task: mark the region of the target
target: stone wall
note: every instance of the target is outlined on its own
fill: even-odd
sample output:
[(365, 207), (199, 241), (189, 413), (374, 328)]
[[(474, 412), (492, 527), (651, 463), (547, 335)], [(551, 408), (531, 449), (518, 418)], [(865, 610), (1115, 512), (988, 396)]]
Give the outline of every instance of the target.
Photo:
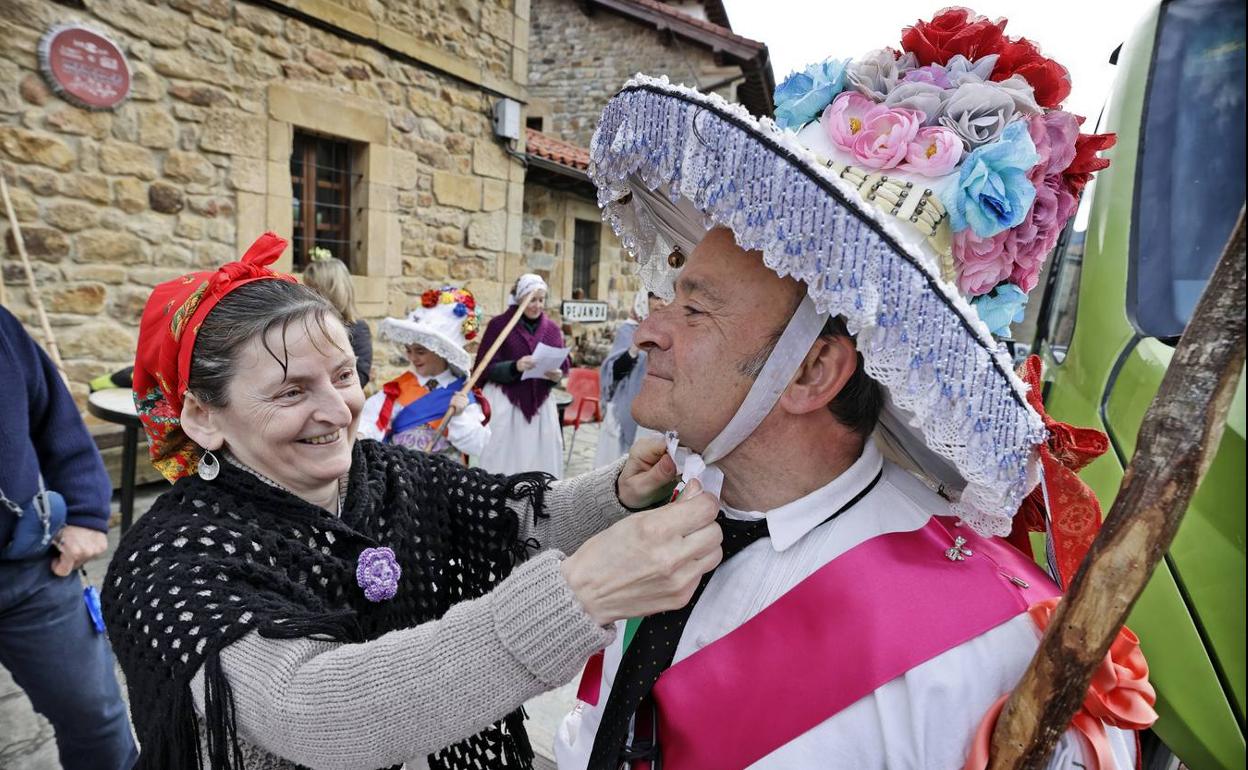
[(567, 324), (573, 339), (569, 341), (576, 349), (574, 363), (596, 365), (601, 359), (604, 340), (609, 344), (612, 328), (627, 317), (635, 293), (641, 284), (632, 269), (632, 264), (621, 244), (601, 218), (597, 206), (581, 196), (530, 182), (525, 189), (522, 244), (525, 269), (542, 275), (551, 287), (548, 306), (556, 319), (560, 300), (571, 298), (573, 273), (573, 246), (576, 219), (598, 223), (600, 228), (598, 278), (593, 299), (609, 302), (609, 322), (605, 324)]
[[(365, 275), (357, 276), (357, 297), (370, 320), (404, 312), (425, 287), (450, 280), (473, 288), (489, 313), (501, 309), (505, 283), (519, 271), (524, 169), (492, 137), (489, 113), (498, 93), (525, 94), (528, 0), (462, 0), (437, 4), (404, 0), (326, 0), (306, 17), (234, 0), (168, 0), (150, 5), (133, 0), (85, 0), (81, 9), (44, 0), (4, 0), (0, 5), (0, 169), (9, 181), (13, 201), (76, 396), (83, 397), (87, 378), (132, 363), (139, 316), (152, 285), (193, 269), (210, 269), (235, 258), (266, 228), (288, 237), (291, 229), (290, 138), (295, 127), (323, 130), (361, 143), (364, 177), (354, 200), (367, 209), (362, 248), (367, 251)], [(88, 113), (51, 94), (37, 71), (36, 45), (50, 25), (72, 21), (82, 22), (111, 37), (126, 53), (133, 77), (132, 96), (114, 111)], [(2, 266), (11, 309), (38, 332), (8, 223)], [(356, 35), (372, 31), (369, 44), (331, 30), (336, 25)], [(290, 268), (289, 252), (277, 266)]]
[[(717, 67), (712, 52), (689, 41), (663, 35), (653, 27), (599, 9), (587, 15), (576, 0), (533, 0), (531, 10), (529, 92), (531, 98), (528, 114), (544, 117), (542, 131), (587, 148), (605, 103), (633, 74), (666, 75), (674, 82), (697, 87), (715, 84), (740, 73), (739, 67)], [(728, 86), (719, 92), (730, 99), (732, 89)]]

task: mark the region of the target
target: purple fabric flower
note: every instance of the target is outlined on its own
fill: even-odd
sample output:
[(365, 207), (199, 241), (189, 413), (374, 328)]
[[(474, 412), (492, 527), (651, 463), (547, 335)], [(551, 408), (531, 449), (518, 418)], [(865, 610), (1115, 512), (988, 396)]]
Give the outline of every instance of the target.
[(392, 549), (388, 547), (365, 548), (358, 558), (356, 577), (358, 585), (363, 588), (367, 599), (372, 602), (381, 602), (392, 598), (397, 594), (398, 582), (402, 572)]

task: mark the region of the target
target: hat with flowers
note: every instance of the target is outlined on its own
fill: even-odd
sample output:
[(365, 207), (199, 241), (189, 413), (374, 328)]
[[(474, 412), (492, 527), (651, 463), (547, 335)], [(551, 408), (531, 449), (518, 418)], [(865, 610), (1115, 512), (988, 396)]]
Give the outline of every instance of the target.
[(1008, 534), (1012, 517), (1038, 478), (1037, 449), (1046, 432), (1000, 339), (1007, 337), (1092, 172), (1109, 165), (1095, 153), (1112, 145), (1114, 137), (1080, 134), (1082, 119), (1060, 108), (1070, 91), (1070, 73), (1028, 40), (1005, 35), (1006, 20), (989, 20), (965, 8), (949, 8), (903, 29), (898, 43), (853, 58), (831, 58), (788, 76), (775, 92), (775, 118), (758, 118), (722, 98), (638, 74), (606, 106), (592, 143), (590, 170), (605, 217), (636, 261), (646, 288), (668, 299), (683, 260), (671, 258), (676, 251), (691, 252), (709, 227), (729, 227), (741, 247), (758, 251), (777, 274), (802, 280), (817, 312), (842, 316), (857, 339), (866, 370), (888, 393), (881, 427), (899, 450), (955, 497), (954, 511), (983, 534)]
[(421, 295), (420, 304), (405, 318), (385, 318), (380, 325), (380, 336), (405, 346), (420, 345), (446, 360), (449, 366), (460, 375), (467, 374), (471, 367), (471, 356), (465, 349), (466, 344), (477, 337), (479, 330), (479, 317), (474, 296), (469, 290), (450, 286), (444, 286), (439, 289), (430, 289)]

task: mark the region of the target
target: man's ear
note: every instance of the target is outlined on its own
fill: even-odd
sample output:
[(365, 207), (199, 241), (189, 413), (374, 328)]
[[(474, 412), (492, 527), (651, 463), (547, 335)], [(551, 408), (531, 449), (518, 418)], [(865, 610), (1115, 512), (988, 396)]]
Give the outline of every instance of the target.
[(841, 391), (857, 368), (857, 353), (853, 339), (845, 336), (821, 336), (815, 341), (794, 378), (781, 396), (780, 403), (785, 410), (793, 414), (806, 414), (826, 407)]
[(202, 448), (212, 451), (220, 449), (224, 443), (224, 438), (214, 409), (204, 403), (188, 390), (184, 395), (180, 419), (183, 430), (187, 436)]

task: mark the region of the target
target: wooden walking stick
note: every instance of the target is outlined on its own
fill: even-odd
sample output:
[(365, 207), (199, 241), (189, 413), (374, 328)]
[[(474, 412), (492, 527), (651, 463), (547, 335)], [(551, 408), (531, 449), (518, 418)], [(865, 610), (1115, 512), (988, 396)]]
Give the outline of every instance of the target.
[[(12, 231), (12, 235), (23, 264), (29, 287), (30, 300), (37, 312), (45, 338), (45, 345), (53, 362), (64, 378), (65, 369), (38, 288), (29, 257), (26, 251), (19, 223), (12, 205), (6, 181), (3, 174), (0, 174), (0, 191)], [(0, 285), (4, 282), (0, 277)]]
[(1084, 701), (1092, 674), (1104, 657), (1155, 568), (1169, 548), (1193, 494), (1216, 453), (1245, 357), (1245, 216), (1242, 208), (1238, 223), (1202, 295), (1140, 429), (1137, 447), (1104, 524), (1056, 611), (1026, 672), (1005, 706), (993, 732), (989, 768), (996, 770), (1043, 768), (1056, 743)]
[[(473, 387), (490, 363), (505, 339), (506, 339), (520, 319), (536, 292), (536, 289), (525, 295), (518, 304), (517, 311), (505, 326), (469, 377), (459, 394), (468, 394)], [(441, 419), (437, 437), (445, 435), (449, 425), (449, 419), (454, 411), (453, 407), (449, 407)]]

